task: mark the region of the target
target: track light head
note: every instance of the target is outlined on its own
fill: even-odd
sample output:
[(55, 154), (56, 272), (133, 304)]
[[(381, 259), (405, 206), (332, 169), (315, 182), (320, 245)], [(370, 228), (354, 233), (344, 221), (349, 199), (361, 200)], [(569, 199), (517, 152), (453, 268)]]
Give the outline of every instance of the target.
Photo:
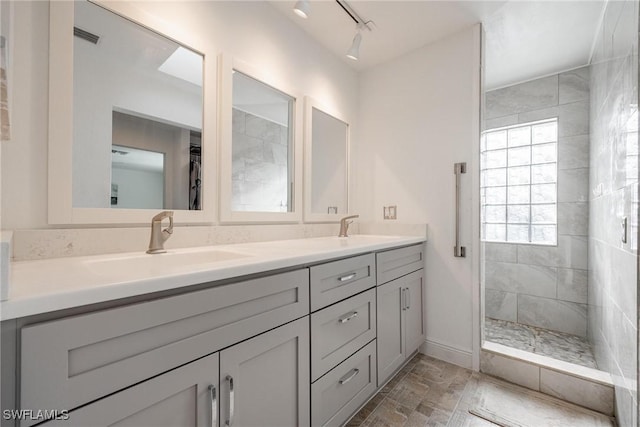
[(360, 31), (358, 31), (354, 37), (351, 46), (346, 55), (349, 58), (353, 60), (358, 60), (360, 55), (359, 53), (360, 45), (362, 38)]
[(298, 0), (295, 5), (293, 9), (294, 13), (303, 18), (306, 19), (310, 13), (311, 9), (311, 4), (310, 6), (309, 0)]

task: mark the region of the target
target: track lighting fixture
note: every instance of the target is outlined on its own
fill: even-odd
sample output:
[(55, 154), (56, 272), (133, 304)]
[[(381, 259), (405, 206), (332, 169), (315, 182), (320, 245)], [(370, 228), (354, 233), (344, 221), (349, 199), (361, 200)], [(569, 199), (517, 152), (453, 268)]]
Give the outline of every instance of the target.
[(346, 55), (349, 58), (353, 60), (358, 60), (359, 58), (360, 52), (359, 54), (360, 45), (362, 38), (359, 27), (354, 37), (351, 46)]
[(298, 0), (295, 5), (293, 9), (294, 13), (295, 13), (299, 16), (306, 19), (310, 13), (311, 9), (311, 4), (310, 6), (309, 0)]

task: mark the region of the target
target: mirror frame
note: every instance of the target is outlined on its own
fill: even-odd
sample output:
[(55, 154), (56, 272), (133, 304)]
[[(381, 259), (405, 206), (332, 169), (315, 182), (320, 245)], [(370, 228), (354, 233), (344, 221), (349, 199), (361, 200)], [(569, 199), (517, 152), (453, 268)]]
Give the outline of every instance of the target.
[[(73, 48), (74, 2), (50, 1), (49, 82), (48, 196), (48, 223), (61, 225), (76, 224), (147, 224), (159, 209), (77, 208), (73, 206), (72, 188), (73, 124)], [(94, 4), (165, 37), (202, 55), (203, 59), (203, 137), (202, 178), (203, 183), (202, 210), (174, 210), (174, 221), (180, 224), (198, 224), (215, 222), (216, 181), (217, 127), (217, 87), (218, 55), (205, 40), (186, 27), (180, 27), (146, 12), (127, 2), (90, 1)]]
[[(351, 125), (349, 120), (343, 115), (326, 107), (317, 100), (309, 96), (305, 96), (305, 103), (304, 158), (305, 156), (304, 167), (304, 222), (316, 222), (335, 223), (339, 222), (342, 217), (350, 215), (350, 151)], [(313, 122), (312, 117), (314, 108), (322, 112), (347, 125), (347, 131), (345, 155), (345, 164), (346, 168), (345, 173), (346, 179), (345, 186), (347, 205), (345, 214), (334, 214), (316, 213), (312, 212), (312, 181), (313, 161), (312, 157), (313, 137)]]
[[(302, 170), (303, 152), (302, 147), (304, 102), (298, 91), (283, 82), (276, 79), (273, 74), (263, 69), (259, 69), (233, 57), (222, 54), (221, 59), (221, 78), (220, 129), (220, 154), (219, 158), (220, 184), (219, 195), (220, 223), (296, 223), (302, 220), (302, 191), (303, 174)], [(292, 156), (293, 162), (293, 210), (288, 212), (263, 212), (233, 211), (231, 207), (232, 193), (232, 121), (233, 95), (233, 70), (236, 70), (273, 88), (288, 95), (294, 99)]]

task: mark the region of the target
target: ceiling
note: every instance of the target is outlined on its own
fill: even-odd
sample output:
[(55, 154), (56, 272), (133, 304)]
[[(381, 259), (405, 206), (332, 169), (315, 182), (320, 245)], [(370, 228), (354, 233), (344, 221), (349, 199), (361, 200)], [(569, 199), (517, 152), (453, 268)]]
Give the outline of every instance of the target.
[(308, 19), (302, 19), (292, 12), (295, 0), (269, 2), (277, 9), (323, 45), (356, 70), (361, 71), (400, 56), (418, 48), (453, 34), (476, 23), (484, 22), (486, 35), (486, 87), (491, 89), (588, 64), (594, 39), (602, 14), (605, 0), (555, 1), (488, 1), (482, 0), (440, 1), (352, 0), (348, 3), (362, 18), (374, 22), (373, 32), (364, 31), (359, 60), (354, 62), (345, 56), (355, 33), (355, 23), (334, 0), (311, 0), (311, 12)]

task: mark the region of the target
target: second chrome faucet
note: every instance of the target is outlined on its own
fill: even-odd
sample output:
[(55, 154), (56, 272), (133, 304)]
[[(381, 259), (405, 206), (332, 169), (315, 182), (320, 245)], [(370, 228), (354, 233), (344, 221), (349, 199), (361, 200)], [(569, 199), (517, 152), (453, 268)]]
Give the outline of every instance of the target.
[[(151, 223), (151, 234), (149, 246), (147, 253), (150, 254), (156, 254), (165, 253), (164, 243), (171, 235), (173, 231), (173, 211), (163, 211), (153, 217)], [(162, 231), (162, 221), (167, 218), (169, 219), (169, 226)]]

